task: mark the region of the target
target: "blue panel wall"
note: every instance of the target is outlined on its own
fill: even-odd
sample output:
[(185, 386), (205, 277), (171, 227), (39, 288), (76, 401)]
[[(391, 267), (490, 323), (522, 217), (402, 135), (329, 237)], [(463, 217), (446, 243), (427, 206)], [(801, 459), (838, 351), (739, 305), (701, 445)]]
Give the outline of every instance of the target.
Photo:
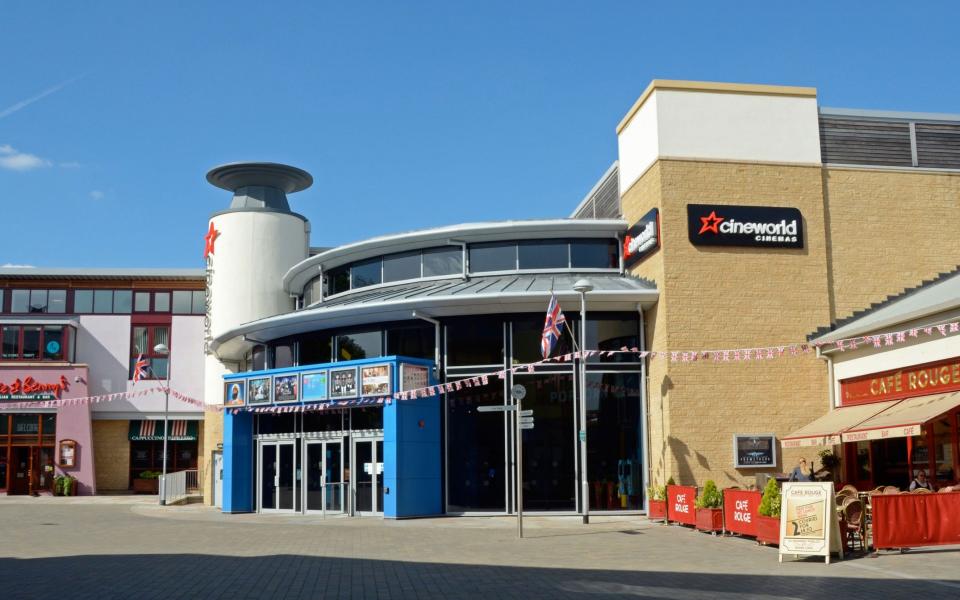
[(384, 485), (391, 493), (384, 495), (384, 516), (388, 518), (399, 518), (437, 515), (442, 513), (441, 448), (440, 395), (434, 397), (395, 401), (384, 407)]
[(254, 456), (253, 415), (243, 410), (234, 416), (228, 409), (224, 414), (223, 452), (224, 470), (222, 512), (232, 513), (252, 512), (254, 508), (253, 460)]

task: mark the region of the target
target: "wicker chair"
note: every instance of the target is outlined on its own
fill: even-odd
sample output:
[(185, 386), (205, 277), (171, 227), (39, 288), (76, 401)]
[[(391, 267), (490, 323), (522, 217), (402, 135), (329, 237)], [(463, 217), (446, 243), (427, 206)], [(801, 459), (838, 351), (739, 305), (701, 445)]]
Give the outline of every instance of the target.
[(852, 499), (852, 501), (846, 503), (843, 507), (845, 534), (850, 542), (851, 549), (854, 541), (858, 542), (861, 549), (865, 548), (863, 533), (863, 522), (864, 510), (862, 502), (858, 499)]
[(885, 486), (883, 489), (882, 494), (887, 495), (895, 495), (900, 493), (899, 488), (895, 486)]
[(919, 487), (911, 491), (910, 493), (917, 494), (927, 494), (932, 493), (930, 489)]
[(838, 493), (844, 493), (848, 492), (853, 494), (855, 497), (859, 493), (858, 489), (854, 486), (850, 484), (845, 484)]
[(938, 493), (943, 493), (950, 492), (954, 491), (953, 487), (949, 486), (944, 486), (938, 490)]

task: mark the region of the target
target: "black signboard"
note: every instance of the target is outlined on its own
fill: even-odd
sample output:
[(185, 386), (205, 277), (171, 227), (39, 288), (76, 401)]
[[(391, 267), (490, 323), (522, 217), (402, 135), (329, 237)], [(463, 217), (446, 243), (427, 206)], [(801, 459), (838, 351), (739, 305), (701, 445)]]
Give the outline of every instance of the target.
[(803, 230), (802, 215), (798, 209), (779, 207), (688, 204), (688, 231), (691, 244), (706, 246), (735, 246), (781, 248), (803, 248)]
[(734, 434), (734, 455), (736, 468), (771, 468), (776, 467), (776, 439), (774, 434)]
[(654, 208), (638, 220), (627, 232), (624, 238), (623, 249), (624, 267), (629, 268), (659, 248), (660, 226), (658, 209)]

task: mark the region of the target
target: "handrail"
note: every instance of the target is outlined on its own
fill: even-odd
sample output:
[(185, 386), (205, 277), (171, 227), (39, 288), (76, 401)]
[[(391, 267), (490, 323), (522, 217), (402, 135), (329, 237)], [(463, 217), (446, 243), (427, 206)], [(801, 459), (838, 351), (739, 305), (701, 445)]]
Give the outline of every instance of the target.
[(162, 489), (165, 504), (170, 504), (186, 500), (187, 496), (187, 475), (188, 471), (179, 471), (172, 473), (167, 473), (164, 477)]

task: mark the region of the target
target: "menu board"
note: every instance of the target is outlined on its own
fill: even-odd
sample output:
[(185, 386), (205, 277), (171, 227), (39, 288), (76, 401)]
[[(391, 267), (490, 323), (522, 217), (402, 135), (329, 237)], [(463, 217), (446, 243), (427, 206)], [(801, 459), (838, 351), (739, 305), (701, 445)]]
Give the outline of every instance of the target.
[(734, 434), (734, 443), (735, 468), (775, 468), (777, 463), (776, 446), (776, 437), (772, 434)]
[(301, 397), (303, 401), (322, 401), (327, 399), (328, 374), (326, 370), (301, 373)]
[(247, 398), (248, 404), (268, 404), (271, 400), (271, 377), (264, 377), (262, 378), (254, 378), (248, 380)]
[(243, 380), (237, 380), (235, 381), (229, 381), (225, 382), (224, 399), (224, 406), (231, 407), (244, 405), (245, 397), (245, 390), (246, 382)]
[(385, 396), (391, 394), (391, 373), (389, 364), (365, 366), (360, 368), (361, 378), (361, 384), (362, 396)]
[(278, 375), (273, 377), (273, 399), (274, 403), (283, 403), (296, 402), (299, 397), (298, 391), (299, 387), (298, 376), (294, 374), (290, 375)]
[(782, 490), (781, 521), (780, 526), (780, 563), (784, 554), (793, 555), (813, 555), (824, 556), (828, 564), (832, 551), (843, 557), (833, 482), (784, 482)]
[(358, 371), (356, 367), (329, 370), (329, 395), (330, 399), (338, 399), (355, 398), (358, 394)]

